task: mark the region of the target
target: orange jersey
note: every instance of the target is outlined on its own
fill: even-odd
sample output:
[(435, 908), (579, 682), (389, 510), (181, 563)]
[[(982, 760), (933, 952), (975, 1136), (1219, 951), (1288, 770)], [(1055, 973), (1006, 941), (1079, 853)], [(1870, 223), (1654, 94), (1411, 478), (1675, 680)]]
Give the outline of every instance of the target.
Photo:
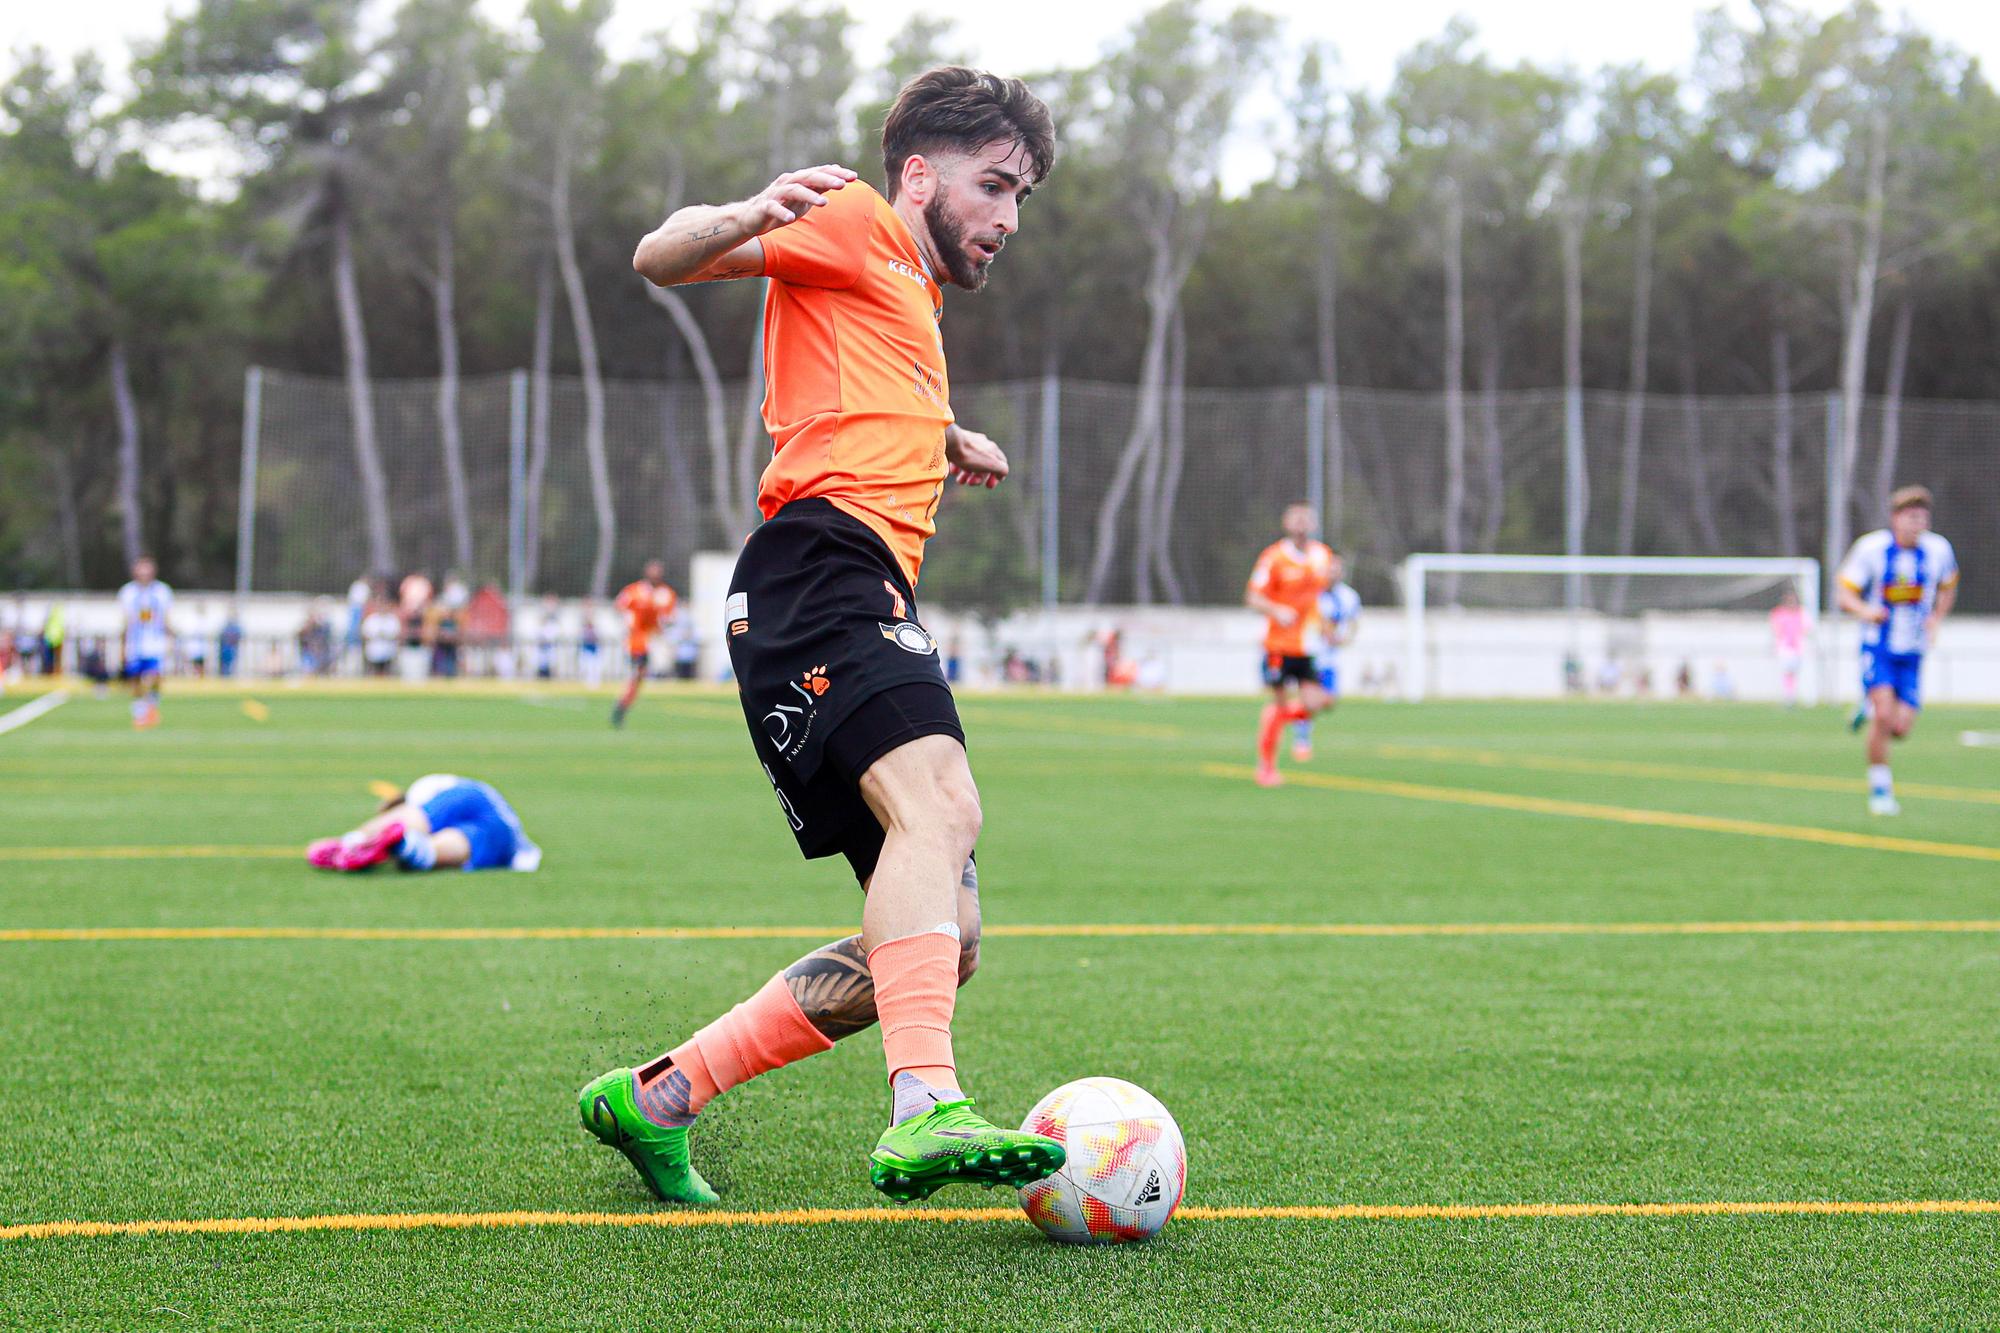
[(616, 597), (615, 606), (626, 616), (628, 624), (628, 646), (633, 643), (644, 644), (657, 630), (662, 622), (674, 614), (678, 601), (676, 591), (664, 584), (656, 586), (642, 579), (625, 586)]
[(796, 498), (822, 497), (867, 525), (884, 540), (914, 586), (946, 475), (944, 430), (952, 421), (940, 329), (942, 290), (928, 274), (912, 233), (880, 194), (858, 180), (828, 194), (829, 203), (761, 238), (769, 286), (765, 310), (766, 395), (762, 417), (776, 448), (760, 482), (759, 507), (767, 519)]
[(1268, 616), (1263, 648), (1269, 654), (1285, 656), (1307, 656), (1307, 638), (1317, 618), (1319, 596), (1332, 585), (1332, 551), (1327, 545), (1313, 540), (1300, 549), (1287, 540), (1281, 540), (1267, 547), (1258, 557), (1246, 589), (1295, 612), (1294, 621), (1287, 626)]

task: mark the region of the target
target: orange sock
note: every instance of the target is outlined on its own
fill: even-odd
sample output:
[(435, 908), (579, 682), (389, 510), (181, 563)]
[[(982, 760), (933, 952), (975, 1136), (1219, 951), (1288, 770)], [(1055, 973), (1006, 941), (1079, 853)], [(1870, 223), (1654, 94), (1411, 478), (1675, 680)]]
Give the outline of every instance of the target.
[(1275, 763), (1278, 743), (1284, 728), (1291, 723), (1311, 718), (1311, 713), (1301, 702), (1294, 701), (1282, 704), (1274, 702), (1267, 705), (1261, 717), (1256, 749), (1261, 760), (1269, 765)]
[(759, 1075), (831, 1048), (833, 1043), (811, 1024), (793, 997), (782, 973), (773, 977), (758, 992), (697, 1032), (692, 1038), (639, 1072), (640, 1093), (677, 1069), (687, 1080), (685, 1115), (696, 1115), (715, 1095)]
[(960, 940), (953, 934), (933, 931), (886, 942), (868, 953), (868, 963), (875, 982), (877, 1012), (882, 1032), (889, 1079), (893, 1084), (899, 1074), (910, 1073), (934, 1088), (958, 1092), (950, 1029), (958, 983)]

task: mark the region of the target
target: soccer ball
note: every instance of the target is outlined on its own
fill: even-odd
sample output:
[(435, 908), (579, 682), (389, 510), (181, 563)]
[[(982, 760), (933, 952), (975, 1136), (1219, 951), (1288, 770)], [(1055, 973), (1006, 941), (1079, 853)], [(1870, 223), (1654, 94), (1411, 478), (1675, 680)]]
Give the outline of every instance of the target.
[(1027, 1114), (1022, 1130), (1055, 1138), (1067, 1146), (1067, 1162), (1059, 1172), (1020, 1190), (1020, 1201), (1030, 1221), (1053, 1240), (1079, 1244), (1105, 1244), (1146, 1239), (1159, 1231), (1178, 1207), (1185, 1187), (1186, 1146), (1175, 1120), (1155, 1097), (1133, 1084), (1116, 1078), (1092, 1077), (1071, 1082), (1049, 1093)]

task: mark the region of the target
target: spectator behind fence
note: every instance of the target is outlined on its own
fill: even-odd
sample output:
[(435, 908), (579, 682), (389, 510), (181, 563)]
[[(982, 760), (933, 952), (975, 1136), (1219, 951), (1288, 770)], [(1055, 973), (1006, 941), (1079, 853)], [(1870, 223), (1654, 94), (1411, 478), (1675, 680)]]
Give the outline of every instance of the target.
[(582, 607), (582, 620), (578, 647), (580, 675), (588, 688), (595, 689), (602, 684), (603, 666), (597, 618), (597, 605), (593, 599), (585, 598)]
[(463, 631), (463, 605), (453, 606), (441, 599), (432, 603), (424, 616), (423, 641), (428, 646), (430, 655), (429, 668), (432, 675), (450, 679), (459, 675), (460, 649)]
[(192, 675), (198, 678), (206, 676), (208, 660), (208, 637), (209, 633), (207, 609), (205, 602), (195, 602), (191, 614), (178, 637), (179, 644), (186, 658), (187, 668)]
[(399, 673), (406, 682), (418, 683), (427, 676), (430, 664), (430, 650), (426, 640), (426, 619), (433, 595), (433, 586), (426, 573), (420, 570), (407, 574), (400, 583), (398, 608), (402, 623), (402, 648)]
[(77, 664), (79, 673), (92, 683), (94, 697), (101, 699), (108, 697), (110, 676), (105, 640), (100, 636), (80, 641)]
[(366, 575), (357, 575), (348, 588), (346, 598), (346, 617), (341, 638), (343, 654), (361, 649), (363, 641), (363, 622), (377, 594), (374, 582)]
[(60, 674), (62, 649), (66, 634), (66, 614), (62, 603), (55, 603), (49, 608), (42, 631), (41, 660), (41, 675), (54, 676)]
[(305, 620), (297, 634), (300, 671), (306, 675), (326, 675), (333, 667), (334, 634), (323, 602), (317, 601), (310, 606)]
[(394, 665), (402, 630), (402, 622), (394, 605), (384, 594), (376, 596), (367, 607), (361, 623), (362, 652), (367, 675), (382, 678), (389, 676)]
[(557, 650), (561, 633), (560, 601), (554, 593), (547, 593), (542, 598), (540, 619), (536, 629), (534, 656), (534, 674), (537, 679), (548, 680), (554, 678)]
[(217, 639), (217, 660), (218, 674), (224, 678), (231, 678), (235, 676), (244, 635), (239, 609), (233, 603), (228, 609)]

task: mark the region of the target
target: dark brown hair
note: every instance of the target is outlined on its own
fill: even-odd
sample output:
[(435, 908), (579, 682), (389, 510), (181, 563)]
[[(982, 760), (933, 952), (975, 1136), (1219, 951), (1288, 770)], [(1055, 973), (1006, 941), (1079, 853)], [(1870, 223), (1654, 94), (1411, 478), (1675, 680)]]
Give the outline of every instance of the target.
[(1047, 107), (1022, 81), (954, 65), (930, 69), (903, 85), (883, 124), (882, 143), (887, 197), (893, 201), (899, 189), (901, 170), (909, 157), (947, 151), (970, 152), (1001, 139), (1026, 147), (1033, 183), (1045, 180), (1055, 161), (1055, 131)]

